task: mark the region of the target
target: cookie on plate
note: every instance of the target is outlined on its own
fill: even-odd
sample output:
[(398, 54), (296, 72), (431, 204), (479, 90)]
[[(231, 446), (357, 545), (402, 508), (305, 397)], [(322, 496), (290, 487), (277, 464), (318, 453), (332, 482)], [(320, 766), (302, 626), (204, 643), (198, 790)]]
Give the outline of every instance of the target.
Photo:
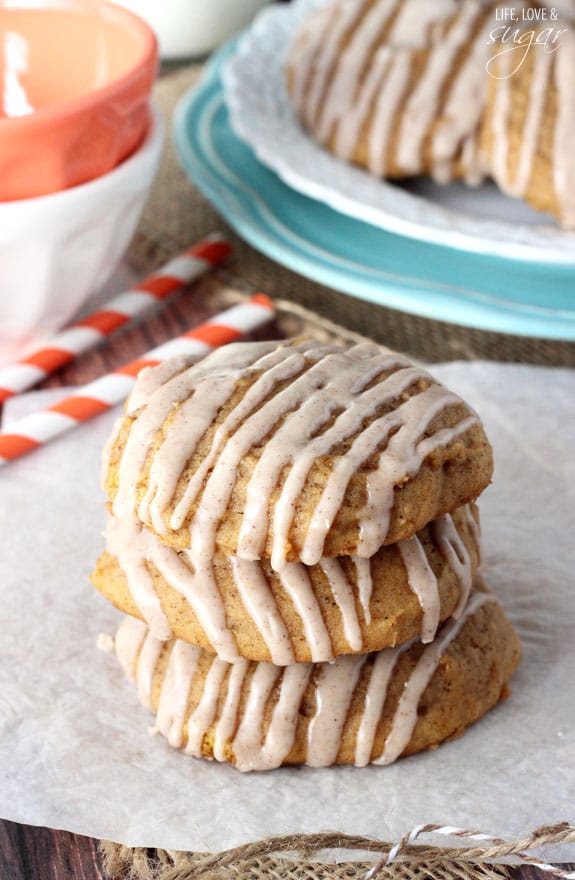
[(575, 28), (572, 24), (560, 27), (541, 25), (533, 32), (530, 25), (524, 25), (523, 39), (534, 40), (530, 49), (524, 41), (522, 49), (499, 45), (493, 51), (493, 57), (489, 65), (489, 79), (487, 107), (482, 129), (482, 149), (489, 164), (491, 176), (505, 193), (524, 200), (534, 208), (552, 214), (564, 228), (575, 229), (575, 163), (573, 157), (573, 145), (575, 138), (575, 112), (573, 108), (573, 91), (575, 87)]
[(478, 143), (487, 86), (486, 64), (489, 36), (495, 24), (496, 3), (477, 0), (351, 0), (334, 0), (306, 17), (289, 53), (286, 72), (287, 87), (300, 122), (313, 138), (339, 158), (360, 165), (379, 177), (396, 178), (427, 174), (444, 183), (457, 178), (477, 185), (487, 173)]

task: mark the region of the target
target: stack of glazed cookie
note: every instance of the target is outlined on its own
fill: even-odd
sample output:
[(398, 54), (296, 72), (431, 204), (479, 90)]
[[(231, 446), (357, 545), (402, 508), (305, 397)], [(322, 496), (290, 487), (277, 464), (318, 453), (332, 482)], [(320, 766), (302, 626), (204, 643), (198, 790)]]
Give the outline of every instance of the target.
[(575, 137), (573, 97), (575, 90), (575, 27), (570, 19), (531, 0), (330, 0), (307, 17), (295, 37), (287, 63), (287, 85), (298, 119), (316, 141), (340, 158), (363, 167), (379, 177), (394, 179), (429, 175), (442, 184), (456, 179), (475, 185), (490, 176), (502, 191), (554, 216), (565, 228), (575, 228), (575, 162), (571, 145)]
[(346, 348), (313, 340), (232, 344), (196, 362), (181, 357), (142, 372), (104, 454), (104, 479), (110, 511), (106, 548), (92, 577), (94, 585), (126, 615), (115, 639), (116, 652), (128, 676), (136, 681), (140, 700), (157, 714), (157, 729), (175, 746), (194, 756), (226, 761), (243, 770), (270, 769), (285, 764), (384, 764), (457, 735), (499, 701), (519, 660), (519, 643), (499, 604), (477, 576), (480, 534), (475, 499), (491, 480), (492, 453), (477, 414), (461, 399), (401, 356), (369, 342)]

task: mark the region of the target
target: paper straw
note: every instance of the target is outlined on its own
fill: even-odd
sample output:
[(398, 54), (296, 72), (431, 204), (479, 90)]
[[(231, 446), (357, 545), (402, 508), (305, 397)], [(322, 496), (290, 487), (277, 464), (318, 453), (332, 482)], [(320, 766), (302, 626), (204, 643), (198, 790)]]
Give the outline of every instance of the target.
[(33, 386), (58, 369), (74, 360), (78, 355), (93, 347), (138, 316), (149, 310), (152, 306), (191, 281), (195, 280), (212, 268), (225, 260), (231, 252), (231, 245), (219, 235), (212, 235), (189, 248), (131, 289), (114, 297), (106, 306), (72, 325), (45, 342), (42, 346), (13, 364), (0, 368), (0, 405), (9, 398)]
[(273, 317), (274, 305), (268, 297), (261, 293), (253, 296), (248, 300), (215, 316), (203, 324), (170, 341), (151, 350), (141, 357), (100, 378), (78, 389), (72, 395), (41, 411), (24, 418), (12, 425), (9, 432), (0, 432), (0, 466), (46, 443), (55, 437), (122, 402), (133, 388), (137, 374), (144, 366), (154, 366), (170, 357), (177, 355), (203, 355), (218, 347), (234, 341), (267, 322)]

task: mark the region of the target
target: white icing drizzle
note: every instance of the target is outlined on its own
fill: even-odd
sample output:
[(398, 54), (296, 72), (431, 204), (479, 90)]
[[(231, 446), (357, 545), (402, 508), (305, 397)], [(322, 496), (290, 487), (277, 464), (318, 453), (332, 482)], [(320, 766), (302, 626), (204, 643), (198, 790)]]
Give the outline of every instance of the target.
[(474, 505), (465, 505), (462, 509), (464, 513), (466, 523), (474, 543), (478, 562), (481, 562), (481, 535), (480, 530), (478, 508)]
[[(157, 434), (176, 405), (187, 399), (204, 376), (206, 362), (212, 371), (212, 387), (217, 384), (219, 366), (223, 366), (222, 349), (217, 349), (201, 362), (197, 363), (197, 358), (178, 358), (175, 363), (170, 360), (153, 368), (142, 371), (128, 400), (127, 411), (130, 416), (139, 413), (133, 424), (120, 462), (118, 491), (112, 506), (113, 514), (125, 521), (133, 517), (135, 511), (138, 478)], [(245, 347), (236, 344), (224, 347), (233, 351), (226, 351), (226, 374), (239, 372), (254, 360), (250, 344)], [(276, 347), (274, 343), (258, 343), (258, 354), (264, 356)], [(182, 368), (188, 363), (188, 369)]]
[(462, 616), (446, 625), (436, 640), (426, 647), (405, 685), (393, 718), (392, 728), (386, 739), (383, 753), (372, 762), (384, 765), (394, 762), (402, 753), (411, 739), (417, 720), (417, 709), (421, 698), (438, 666), (440, 660), (447, 647), (460, 631), (465, 621), (476, 612), (481, 605), (488, 601), (494, 601), (494, 597), (487, 593), (476, 593), (470, 600)]
[(319, 662), (318, 658), (329, 660), (333, 659), (333, 651), (330, 636), (322, 616), (320, 607), (313, 591), (309, 575), (305, 566), (300, 563), (289, 563), (278, 573), (282, 585), (292, 602), (301, 620), (305, 636), (313, 662)]
[[(421, 436), (428, 428), (433, 419), (448, 407), (459, 404), (461, 399), (440, 385), (432, 385), (424, 391), (409, 398), (390, 413), (375, 420), (356, 437), (346, 455), (339, 458), (327, 479), (320, 499), (311, 517), (300, 557), (305, 564), (312, 565), (319, 561), (328, 532), (342, 503), (350, 478), (376, 451), (385, 439), (390, 438), (378, 461), (377, 467), (366, 478), (367, 502), (359, 517), (359, 538), (356, 555), (368, 559), (383, 545), (388, 532), (394, 499), (394, 487), (407, 477), (413, 477), (430, 451), (438, 448), (469, 428), (477, 420), (475, 415), (446, 431), (439, 431), (431, 438), (421, 441)], [(278, 551), (278, 534), (283, 537), (284, 531), (275, 527), (279, 506), (276, 502), (274, 521), (274, 545), (272, 553), (272, 566), (279, 567), (282, 557), (274, 559), (274, 553)], [(401, 370), (390, 378), (400, 377)], [(289, 477), (284, 486), (284, 494), (289, 481)], [(290, 476), (297, 470), (293, 466)], [(390, 437), (393, 430), (397, 432)]]
[(494, 96), (491, 123), (493, 144), (490, 159), (490, 166), (494, 177), (502, 188), (506, 187), (505, 182), (509, 180), (508, 161), (508, 143), (507, 134), (508, 120), (511, 104), (510, 78), (511, 70), (511, 59), (509, 53), (503, 53), (500, 57), (496, 92)]
[(319, 564), (329, 583), (337, 605), (342, 617), (343, 628), (348, 644), (352, 651), (359, 652), (363, 644), (362, 634), (355, 603), (354, 593), (340, 562), (336, 559), (322, 558)]
[(304, 97), (303, 110), (304, 118), (310, 125), (314, 122), (319, 111), (321, 102), (325, 95), (330, 78), (340, 53), (340, 47), (343, 40), (355, 22), (360, 20), (360, 16), (367, 4), (367, 0), (348, 0), (337, 8), (335, 15), (326, 9), (327, 27), (323, 27), (324, 23), (319, 19), (315, 22), (322, 28), (318, 44), (321, 51), (308, 54), (309, 66), (302, 65), (301, 75), (307, 81), (308, 87), (307, 92)]
[(444, 516), (430, 524), (436, 542), (450, 567), (458, 579), (460, 587), (460, 598), (453, 615), (455, 619), (459, 618), (466, 606), (472, 586), (473, 574), (471, 558), (450, 516)]
[(509, 190), (513, 195), (522, 196), (526, 193), (530, 182), (539, 136), (541, 121), (544, 113), (547, 87), (551, 71), (553, 56), (549, 53), (535, 49), (533, 78), (527, 111), (521, 139), (521, 147), (515, 180)]
[(191, 682), (195, 673), (201, 650), (180, 640), (175, 640), (171, 651), (165, 676), (163, 683), (157, 712), (156, 727), (166, 738), (171, 746), (175, 748), (181, 748), (183, 744), (183, 727)]
[[(387, 147), (393, 128), (394, 121), (403, 95), (409, 79), (411, 64), (409, 50), (401, 49), (394, 51), (385, 81), (377, 84), (381, 86), (378, 90), (370, 128), (368, 132), (368, 167), (375, 174), (383, 177), (386, 173)], [(366, 79), (365, 90), (372, 84)], [(363, 94), (358, 101), (358, 106), (362, 105)], [(351, 157), (352, 149), (347, 157)]]
[[(339, 406), (345, 407), (328, 429), (304, 444), (299, 440), (297, 451), (273, 510), (273, 534), (271, 564), (275, 570), (280, 570), (285, 563), (285, 551), (298, 497), (306, 482), (310, 469), (317, 459), (330, 453), (332, 449), (355, 434), (367, 417), (372, 417), (381, 406), (390, 403), (419, 378), (424, 378), (422, 372), (411, 366), (396, 371), (383, 382), (356, 396), (352, 390), (347, 397), (342, 388), (345, 378), (338, 373), (328, 391), (335, 395)], [(356, 453), (372, 439), (371, 452), (386, 439), (386, 427), (391, 430), (394, 412), (375, 420), (370, 426), (359, 433), (346, 454), (338, 458), (327, 480), (322, 496), (311, 517), (300, 559), (307, 565), (317, 564), (322, 554), (325, 539), (341, 505), (350, 479), (370, 453), (362, 457)], [(313, 411), (314, 400), (308, 400), (306, 414)], [(253, 495), (257, 496), (254, 472), (251, 482)], [(359, 553), (360, 556), (374, 555)], [(404, 404), (395, 411), (397, 414)]]
[[(232, 744), (235, 760), (246, 770), (265, 770), (275, 768), (280, 755), (286, 757), (294, 743), (297, 724), (297, 714), (293, 713), (292, 707), (300, 704), (308, 684), (312, 668), (312, 664), (296, 664), (282, 671), (270, 664), (258, 664), (252, 678), (248, 699), (239, 727)], [(264, 712), (273, 687), (281, 675), (281, 685), (279, 699), (274, 708), (266, 737), (262, 738)]]
[[(190, 507), (199, 494), (203, 492), (210, 478), (210, 468), (218, 473), (223, 470), (224, 474), (221, 481), (214, 477), (211, 484), (213, 494), (220, 496), (213, 498), (219, 511), (225, 506), (233, 485), (234, 463), (239, 461), (243, 450), (237, 451), (238, 443), (235, 432), (244, 427), (244, 436), (249, 430), (241, 423), (250, 421), (252, 415), (257, 425), (261, 419), (258, 408), (265, 399), (274, 389), (277, 384), (296, 375), (305, 367), (305, 361), (302, 352), (297, 351), (290, 357), (266, 365), (266, 359), (262, 359), (260, 366), (264, 371), (247, 392), (243, 399), (219, 426), (214, 435), (210, 449), (202, 462), (190, 478), (181, 500), (176, 506), (170, 522), (172, 528), (182, 527)], [(219, 456), (222, 447), (226, 450), (226, 441), (230, 442), (232, 459), (226, 462), (228, 470), (227, 474)], [(268, 402), (273, 406), (275, 397)], [(209, 425), (209, 419), (206, 419), (206, 429)], [(272, 411), (272, 417), (279, 414)]]
[(422, 48), (428, 44), (433, 27), (443, 22), (454, 14), (457, 10), (457, 0), (436, 0), (432, 3), (427, 0), (404, 0), (399, 5), (399, 9), (392, 28), (389, 41), (394, 47)]
[[(364, 655), (339, 657), (333, 664), (296, 664), (283, 668), (243, 661), (232, 665), (214, 657), (205, 679), (199, 703), (189, 719), (186, 752), (201, 757), (204, 736), (212, 728), (215, 760), (229, 760), (232, 752), (239, 770), (268, 769), (282, 765), (293, 745), (303, 697), (309, 684), (315, 703), (315, 711), (307, 730), (306, 763), (312, 766), (327, 766), (337, 760), (352, 699), (367, 659)], [(359, 767), (369, 763), (388, 764), (400, 756), (410, 741), (417, 721), (417, 707), (450, 643), (458, 636), (464, 624), (486, 602), (496, 601), (490, 593), (476, 592), (470, 599), (461, 617), (443, 626), (434, 641), (425, 647), (404, 685), (382, 753), (372, 758), (377, 729), (392, 677), (399, 657), (414, 645), (414, 641), (375, 654), (359, 723), (355, 744), (355, 762)], [(169, 682), (162, 685), (160, 700), (162, 720), (157, 727), (170, 734), (172, 743), (182, 743), (185, 723), (184, 695), (188, 695), (198, 669), (198, 653), (185, 645), (168, 664)], [(140, 690), (140, 697), (147, 706), (155, 667), (163, 644), (145, 633), (146, 627), (137, 621), (123, 622), (116, 638), (116, 653), (130, 676), (147, 685)], [(274, 689), (276, 699), (267, 733), (263, 731), (265, 711)], [(143, 636), (144, 644), (137, 657)]]
[(519, 75), (518, 71), (513, 72), (511, 53), (506, 51), (498, 58), (499, 68), (495, 97), (493, 102), (492, 121), (493, 146), (491, 158), (491, 164), (495, 178), (502, 189), (511, 195), (518, 197), (524, 196), (531, 180), (534, 158), (536, 153), (541, 121), (544, 113), (548, 84), (552, 68), (553, 56), (536, 46), (532, 50), (534, 55), (532, 76), (526, 114), (521, 137), (521, 145), (515, 178), (511, 174), (512, 169), (509, 160), (509, 144), (508, 133), (512, 95), (512, 77)]
[(370, 763), (377, 728), (385, 702), (389, 683), (399, 657), (403, 652), (411, 648), (415, 641), (411, 640), (396, 648), (389, 648), (377, 653), (375, 657), (364, 702), (363, 712), (357, 734), (354, 760), (355, 766), (365, 766)]
[[(396, 369), (399, 365), (397, 358), (381, 355), (372, 344), (354, 346), (355, 359), (341, 358), (341, 352), (327, 355), (270, 402), (278, 412), (285, 415), (284, 421), (267, 443), (255, 467), (247, 488), (246, 502), (238, 542), (237, 554), (249, 558), (259, 558), (265, 547), (269, 495), (277, 484), (283, 468), (292, 463), (289, 479), (297, 465), (303, 471), (305, 479), (316, 458), (329, 452), (332, 448), (358, 430), (362, 420), (373, 413), (382, 400), (381, 390), (377, 386), (362, 393), (364, 387), (384, 371)], [(291, 522), (294, 511), (295, 497), (286, 497), (285, 488), (275, 506), (278, 519)], [(274, 548), (277, 552), (277, 565), (272, 551), (272, 567), (279, 569), (285, 562), (286, 533), (280, 529), (280, 536), (275, 539)], [(265, 406), (259, 411), (262, 424), (255, 426), (246, 422), (244, 426), (250, 437), (255, 428), (266, 431), (277, 417), (275, 412), (268, 413)], [(333, 425), (315, 437), (313, 436), (340, 410)], [(416, 376), (410, 373), (406, 381), (413, 381)]]
[(232, 739), (236, 728), (243, 686), (250, 666), (249, 661), (241, 660), (229, 667), (227, 686), (224, 704), (215, 731), (215, 736), (213, 750), (215, 759), (219, 761), (226, 761), (226, 746)]
[(373, 589), (373, 580), (371, 570), (371, 561), (368, 559), (362, 559), (354, 555), (351, 559), (355, 567), (356, 573), (356, 579), (359, 601), (363, 612), (365, 623), (369, 626), (371, 622), (371, 613), (370, 606)]
[(196, 570), (189, 556), (189, 551), (182, 551), (182, 559), (172, 548), (166, 547), (157, 540), (154, 544), (153, 561), (171, 586), (181, 593), (191, 606), (215, 651), (222, 658), (233, 663), (239, 656), (234, 636), (228, 626), (222, 594), (217, 585), (212, 564)]
[[(382, 91), (384, 79), (389, 72), (390, 63), (392, 59), (392, 51), (388, 46), (383, 46), (376, 51), (371, 64), (366, 74), (366, 78), (358, 99), (351, 108), (345, 122), (338, 125), (334, 149), (335, 153), (343, 159), (347, 160), (351, 159), (367, 119), (375, 101)], [(388, 100), (387, 105), (389, 109), (386, 120), (396, 108), (391, 106), (392, 102)], [(385, 154), (382, 158), (382, 165), (385, 161)], [(390, 92), (387, 86), (385, 91)]]
[[(370, 6), (358, 20), (347, 45), (339, 57), (325, 100), (318, 126), (318, 136), (321, 142), (325, 142), (333, 128), (337, 123), (336, 138), (336, 151), (342, 155), (346, 154), (345, 145), (347, 124), (353, 119), (353, 107), (358, 97), (358, 89), (365, 64), (384, 27), (388, 24), (397, 7), (397, 0), (382, 0)], [(344, 119), (341, 126), (342, 117), (341, 112), (342, 108), (351, 108), (350, 120)]]
[(288, 631), (278, 611), (277, 604), (260, 564), (230, 556), (230, 562), (235, 582), (246, 610), (252, 618), (270, 653), (272, 663), (279, 666), (288, 665), (295, 662), (294, 656)]
[(163, 643), (158, 640), (149, 632), (148, 632), (140, 648), (138, 659), (136, 678), (138, 697), (143, 705), (148, 709), (152, 709), (152, 682), (153, 672), (160, 654)]
[(231, 375), (222, 378), (210, 388), (207, 383), (199, 387), (190, 398), (185, 401), (173, 417), (171, 429), (154, 458), (152, 463), (147, 491), (139, 507), (138, 516), (145, 521), (149, 519), (155, 530), (163, 535), (167, 531), (162, 514), (175, 492), (178, 478), (206, 430), (206, 424), (210, 424), (216, 417), (218, 412), (231, 396), (236, 383), (236, 377)]
[(328, 766), (335, 762), (341, 743), (343, 729), (357, 682), (366, 659), (364, 655), (338, 657), (332, 664), (321, 664), (315, 687), (316, 711), (308, 726), (306, 763), (311, 767)]
[(485, 158), (480, 149), (479, 140), (477, 136), (468, 136), (463, 143), (460, 160), (466, 184), (473, 187), (479, 186), (487, 174), (488, 170)]
[[(202, 744), (206, 732), (212, 725), (217, 715), (218, 700), (222, 685), (229, 668), (228, 664), (218, 657), (214, 657), (207, 673), (200, 701), (190, 716), (187, 729), (188, 741), (185, 749), (186, 753), (200, 757), (202, 753)], [(187, 688), (188, 692), (191, 685), (191, 681)]]
[(333, 24), (333, 18), (328, 9), (324, 7), (313, 12), (310, 16), (306, 18), (297, 36), (297, 54), (302, 60), (301, 64), (294, 65), (291, 71), (291, 87), (297, 106), (303, 105), (308, 89), (308, 76), (311, 69), (311, 62), (319, 46), (324, 39), (328, 28)]
[(464, 62), (460, 75), (456, 77), (453, 86), (450, 90), (433, 136), (432, 149), (435, 164), (434, 177), (439, 176), (435, 172), (444, 165), (449, 171), (440, 182), (447, 182), (453, 178), (453, 161), (459, 151), (466, 178), (476, 182), (482, 177), (478, 152), (478, 136), (468, 134), (477, 132), (484, 112), (486, 93), (485, 81), (486, 75), (485, 67), (486, 53), (485, 49), (493, 23), (490, 19), (473, 44), (470, 52)]
[(127, 411), (127, 415), (135, 415), (140, 408), (157, 389), (199, 360), (197, 356), (187, 356), (179, 355), (168, 359), (153, 367), (145, 367), (139, 372), (136, 385), (130, 396)]
[(237, 731), (233, 739), (233, 748), (236, 759), (244, 767), (249, 770), (255, 769), (259, 757), (261, 761), (263, 749), (262, 737), (264, 722), (264, 712), (273, 688), (281, 674), (281, 669), (267, 663), (256, 664), (251, 680), (246, 702)]
[(294, 742), (298, 720), (298, 714), (293, 711), (294, 706), (300, 707), (313, 670), (313, 664), (299, 663), (284, 669), (280, 687), (278, 701), (273, 711), (272, 717), (264, 743), (263, 752), (264, 761), (252, 759), (254, 763), (254, 769), (272, 769), (278, 766), (277, 762), (288, 754)]
[(142, 645), (148, 631), (145, 623), (131, 616), (125, 616), (116, 634), (114, 646), (117, 655), (126, 676), (131, 680), (135, 680), (136, 672), (136, 662)]
[(171, 638), (172, 633), (159, 599), (154, 589), (154, 583), (146, 564), (149, 557), (148, 547), (152, 543), (143, 529), (136, 526), (130, 527), (122, 526), (118, 520), (109, 518), (106, 532), (107, 549), (114, 556), (121, 559), (121, 567), (126, 579), (131, 597), (143, 616), (152, 634), (162, 642)]
[[(443, 40), (435, 45), (431, 50), (424, 74), (408, 99), (401, 121), (398, 149), (402, 169), (408, 174), (416, 174), (421, 166), (421, 153), (425, 137), (436, 114), (442, 90), (453, 69), (453, 63), (461, 49), (468, 43), (474, 27), (481, 13), (481, 6), (475, 3), (463, 2), (459, 14)], [(477, 113), (470, 113), (468, 119), (464, 119), (465, 108), (460, 98), (456, 106), (450, 106), (450, 113), (456, 111), (461, 124), (461, 130), (457, 132), (458, 136), (466, 134), (474, 128), (477, 123)], [(440, 139), (432, 144), (435, 151), (439, 144), (442, 149), (440, 153), (434, 152), (433, 159), (445, 160), (446, 141)], [(467, 81), (461, 87), (457, 80), (451, 91), (452, 99), (457, 100), (457, 93), (461, 92), (462, 97), (466, 95), (468, 88)], [(475, 69), (472, 65), (469, 69), (465, 65), (460, 75), (462, 80), (466, 73), (468, 79)], [(467, 121), (467, 128), (462, 124)]]
[(425, 644), (431, 642), (435, 636), (439, 625), (440, 609), (440, 599), (437, 579), (430, 565), (422, 545), (417, 536), (415, 536), (409, 540), (400, 542), (396, 545), (406, 569), (409, 585), (417, 597), (422, 610), (422, 620), (421, 641)]

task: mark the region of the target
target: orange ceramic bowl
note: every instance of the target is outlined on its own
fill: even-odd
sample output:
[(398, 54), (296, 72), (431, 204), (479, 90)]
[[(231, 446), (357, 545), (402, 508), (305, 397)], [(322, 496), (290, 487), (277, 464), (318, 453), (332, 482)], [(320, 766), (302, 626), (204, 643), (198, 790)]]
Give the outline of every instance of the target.
[(59, 191), (94, 179), (108, 172), (134, 151), (143, 140), (149, 124), (149, 100), (157, 65), (157, 48), (154, 33), (141, 19), (120, 7), (96, 0), (0, 0), (0, 202), (35, 197)]

